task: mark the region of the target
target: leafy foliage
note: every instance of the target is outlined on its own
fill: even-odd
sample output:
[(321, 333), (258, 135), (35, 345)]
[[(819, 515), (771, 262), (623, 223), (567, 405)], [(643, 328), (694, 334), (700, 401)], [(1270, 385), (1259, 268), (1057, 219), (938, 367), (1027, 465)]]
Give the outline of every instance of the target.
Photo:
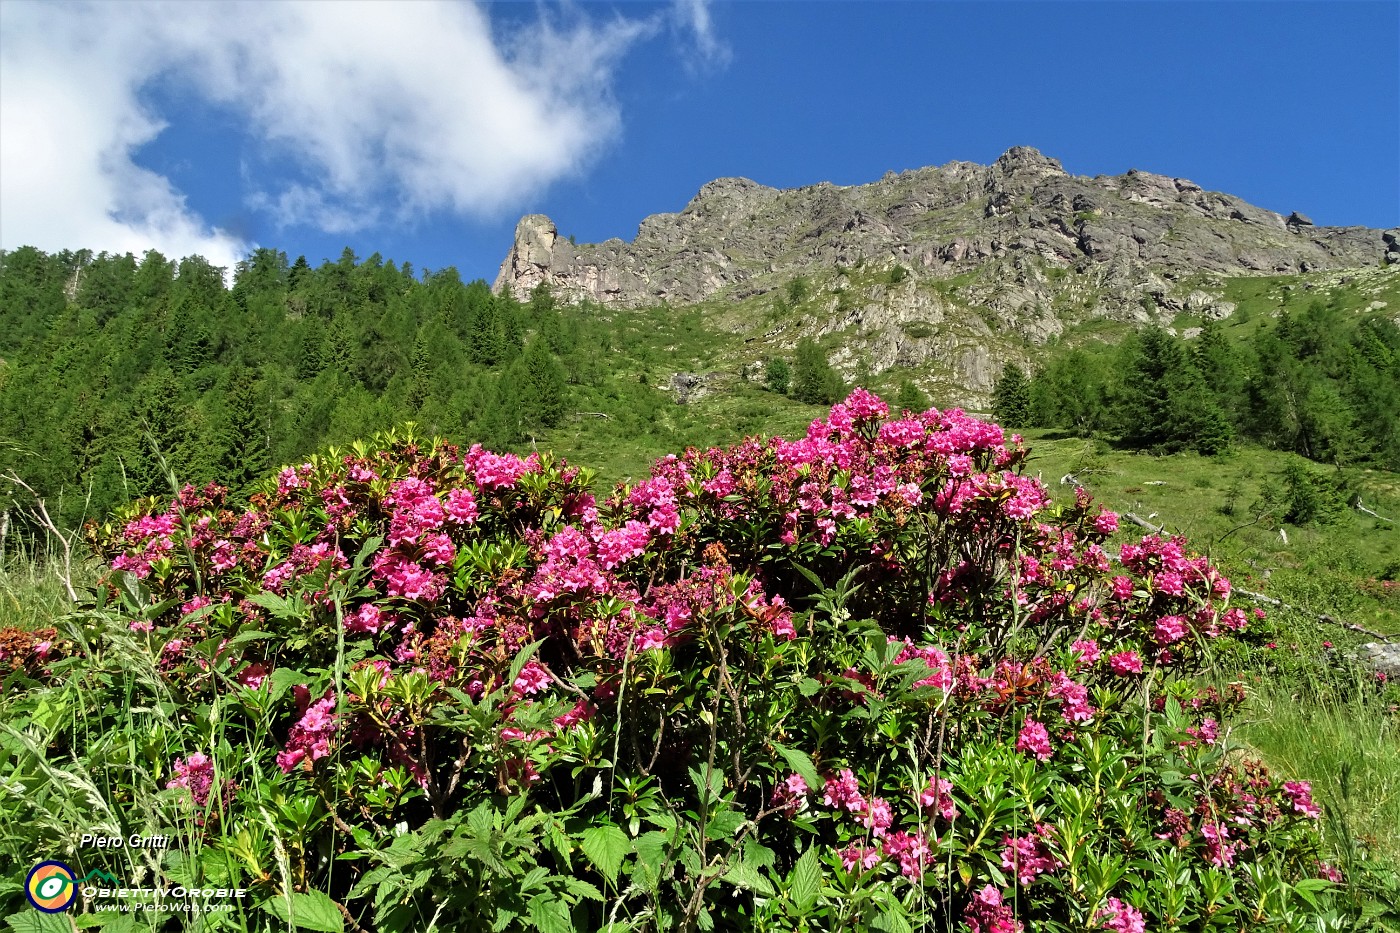
[[(396, 434), (315, 456), (263, 483), (239, 509), (217, 485), (147, 502), (92, 534), (112, 563), (93, 607), (46, 640), (7, 681), (5, 807), (35, 812), (5, 825), (8, 838), (72, 857), (74, 826), (141, 819), (185, 825), (190, 846), (151, 858), (144, 871), (249, 887), (245, 926), (337, 928), (336, 917), (372, 929), (599, 930), (1224, 929), (1345, 929), (1329, 866), (1321, 863), (1310, 788), (1233, 754), (1226, 726), (1242, 695), (1198, 689), (1191, 677), (1250, 625), (1218, 571), (1174, 538), (1124, 543), (1115, 568), (1104, 548), (1118, 521), (1082, 495), (1056, 508), (1001, 429), (950, 410), (890, 418), (882, 401), (859, 390), (794, 442), (769, 438), (661, 459), (648, 479), (595, 499), (587, 472), (538, 454), (525, 459)], [(63, 770), (72, 755), (99, 781)]]

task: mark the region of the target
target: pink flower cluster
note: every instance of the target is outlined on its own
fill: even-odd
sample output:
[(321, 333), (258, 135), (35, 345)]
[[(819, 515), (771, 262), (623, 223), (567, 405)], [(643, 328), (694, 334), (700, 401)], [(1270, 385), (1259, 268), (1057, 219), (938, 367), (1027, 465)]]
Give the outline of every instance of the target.
[(1310, 782), (1304, 781), (1290, 781), (1282, 784), (1282, 792), (1295, 811), (1311, 819), (1318, 819), (1321, 815), (1321, 810), (1312, 799)]
[(1002, 893), (992, 885), (987, 885), (973, 896), (964, 913), (964, 921), (970, 933), (1022, 933), (1024, 926), (1016, 919), (1011, 905), (1005, 903)]
[(1052, 872), (1062, 865), (1052, 854), (1045, 841), (1050, 827), (1037, 825), (1033, 834), (1024, 836), (1005, 835), (1003, 839), (1004, 848), (1001, 855), (1002, 867), (1013, 871), (1019, 884), (1025, 886), (1034, 883), (1040, 875)]
[(207, 805), (214, 780), (213, 761), (204, 753), (195, 753), (184, 759), (177, 759), (174, 766), (175, 777), (166, 783), (166, 789), (184, 788), (188, 789), (197, 809), (202, 811)]
[(1015, 747), (1017, 751), (1027, 753), (1041, 761), (1049, 760), (1054, 755), (1049, 735), (1044, 725), (1027, 716), (1018, 736)]
[(1125, 903), (1116, 897), (1109, 897), (1103, 906), (1094, 913), (1094, 921), (1098, 928), (1113, 933), (1147, 933), (1143, 914), (1134, 907)]
[[(309, 768), (311, 763), (327, 756), (330, 752), (330, 742), (337, 729), (337, 717), (334, 712), (336, 700), (328, 689), (326, 696), (303, 707), (304, 711), (299, 721), (293, 725), (284, 749), (276, 757), (276, 762), (283, 772), (289, 773), (299, 765)], [(307, 692), (305, 686), (296, 688), (299, 705), (305, 702)]]
[[(853, 843), (839, 852), (847, 871), (872, 869), (887, 858), (897, 864), (901, 874), (912, 880), (920, 879), (934, 855), (932, 837), (923, 828), (913, 832), (894, 828), (898, 818), (890, 801), (880, 797), (866, 797), (861, 793), (857, 779), (850, 769), (842, 769), (836, 776), (827, 776), (823, 789), (822, 803), (840, 812), (850, 813), (872, 841), (870, 845)], [(948, 781), (935, 778), (915, 798), (922, 809), (929, 810), (950, 821), (956, 817), (957, 809), (949, 793), (951, 785)], [(800, 777), (793, 776), (774, 792), (774, 802), (783, 806), (789, 812), (795, 812), (801, 795), (796, 788), (805, 786)]]

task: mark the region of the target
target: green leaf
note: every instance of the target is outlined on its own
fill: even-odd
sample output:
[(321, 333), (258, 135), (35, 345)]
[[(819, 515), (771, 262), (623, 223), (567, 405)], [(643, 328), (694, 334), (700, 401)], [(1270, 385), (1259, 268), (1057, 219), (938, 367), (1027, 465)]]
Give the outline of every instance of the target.
[(631, 850), (631, 844), (626, 834), (615, 825), (591, 827), (583, 832), (580, 842), (580, 846), (585, 855), (598, 871), (605, 876), (611, 885), (616, 886), (618, 873), (623, 859)]
[(306, 683), (307, 675), (292, 668), (280, 667), (273, 670), (268, 676), (268, 680), (271, 700), (275, 701), (279, 699), (293, 686)]
[(532, 898), (528, 904), (528, 912), (533, 925), (542, 933), (573, 933), (574, 929), (567, 906), (553, 894), (543, 894)]
[(302, 604), (298, 601), (289, 600), (274, 593), (264, 591), (253, 594), (248, 597), (249, 601), (261, 607), (269, 610), (275, 618), (296, 619), (302, 615)]
[(320, 933), (344, 933), (344, 918), (330, 897), (318, 890), (306, 893), (293, 893), (289, 896), (278, 896), (262, 904), (263, 909), (271, 913), (284, 923), (289, 923), (298, 929), (316, 931)]
[(221, 651), (224, 652), (249, 642), (254, 641), (277, 637), (272, 633), (254, 630), (247, 630), (240, 633), (230, 640), (222, 647)]
[(820, 890), (822, 872), (815, 847), (811, 847), (798, 859), (788, 883), (788, 895), (794, 911), (798, 917), (806, 916), (815, 908)]
[(883, 912), (875, 916), (871, 922), (871, 928), (889, 933), (913, 933), (913, 930), (906, 917), (896, 904), (895, 906), (886, 906)]
[(722, 880), (738, 887), (750, 890), (764, 896), (774, 896), (776, 892), (771, 883), (755, 866), (746, 861), (741, 861), (729, 867), (728, 871), (723, 875)]
[(60, 913), (50, 914), (31, 909), (11, 916), (6, 919), (7, 924), (17, 933), (71, 933), (72, 928), (69, 923), (67, 913)]
[(726, 839), (734, 836), (747, 821), (747, 815), (740, 811), (727, 809), (721, 809), (713, 813), (706, 829), (706, 836), (710, 839)]
[(600, 902), (604, 901), (604, 896), (595, 885), (581, 879), (565, 876), (564, 883), (569, 892), (579, 898), (586, 898)]
[(806, 782), (810, 790), (816, 790), (823, 786), (823, 782), (810, 757), (804, 752), (775, 743), (774, 748), (784, 759), (790, 768)]
[(638, 873), (648, 888), (655, 888), (660, 880), (661, 872), (667, 856), (668, 838), (666, 832), (652, 831), (640, 835), (635, 841), (635, 849), (638, 857), (637, 861)]

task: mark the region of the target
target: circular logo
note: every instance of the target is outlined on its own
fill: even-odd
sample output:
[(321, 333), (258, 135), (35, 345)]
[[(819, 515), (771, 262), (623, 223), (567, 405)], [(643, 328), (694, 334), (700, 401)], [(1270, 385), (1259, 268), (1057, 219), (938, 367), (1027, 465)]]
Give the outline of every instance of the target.
[(35, 866), (28, 874), (25, 887), (28, 900), (38, 910), (48, 913), (62, 912), (70, 907), (77, 895), (76, 877), (73, 871), (67, 864), (57, 861), (45, 861)]

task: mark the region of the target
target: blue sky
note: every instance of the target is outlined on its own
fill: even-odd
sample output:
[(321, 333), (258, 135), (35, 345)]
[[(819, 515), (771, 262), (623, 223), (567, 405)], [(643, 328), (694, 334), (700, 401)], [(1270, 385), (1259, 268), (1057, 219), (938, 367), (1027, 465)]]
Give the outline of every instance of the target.
[(1400, 2), (825, 2), (490, 4), (423, 2), (385, 6), (323, 2), (259, 4), (52, 3), (0, 0), (0, 246), (201, 253), (224, 265), (259, 244), (318, 262), (350, 248), (433, 269), (455, 264), (465, 278), (493, 278), (520, 214), (541, 211), (581, 242), (632, 236), (647, 213), (680, 210), (706, 180), (736, 174), (778, 187), (874, 181), (885, 172), (959, 160), (990, 162), (1011, 145), (1034, 145), (1076, 174), (1121, 173), (1132, 167), (1186, 178), (1284, 214), (1299, 209), (1320, 224), (1400, 225)]

